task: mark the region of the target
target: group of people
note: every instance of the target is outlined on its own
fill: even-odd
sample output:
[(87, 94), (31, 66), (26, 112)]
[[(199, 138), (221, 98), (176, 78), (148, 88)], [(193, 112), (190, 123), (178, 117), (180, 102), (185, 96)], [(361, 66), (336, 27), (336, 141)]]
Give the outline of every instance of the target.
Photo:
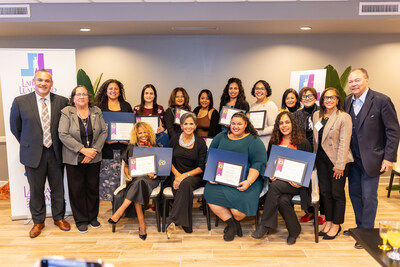
[[(291, 202), (293, 195), (300, 195), (302, 209), (307, 213), (300, 220), (305, 221), (311, 218), (311, 188), (269, 177), (263, 177), (272, 144), (315, 153), (321, 200), (321, 212), (320, 223), (326, 222), (319, 235), (328, 240), (333, 239), (339, 234), (344, 218), (346, 199), (344, 189), (347, 175), (349, 179), (349, 192), (359, 228), (373, 228), (377, 206), (377, 190), (380, 173), (388, 170), (396, 160), (400, 130), (395, 108), (389, 97), (368, 88), (368, 72), (361, 68), (351, 71), (348, 80), (349, 89), (353, 93), (342, 103), (339, 92), (334, 88), (327, 88), (322, 92), (317, 106), (318, 94), (313, 87), (303, 87), (298, 94), (295, 89), (287, 89), (283, 94), (281, 110), (269, 98), (273, 91), (265, 80), (258, 80), (250, 91), (255, 100), (251, 106), (247, 101), (241, 80), (237, 78), (229, 79), (221, 95), (219, 110), (215, 110), (212, 92), (204, 88), (198, 95), (198, 106), (191, 112), (188, 94), (184, 88), (178, 87), (171, 92), (166, 110), (158, 104), (156, 88), (150, 84), (145, 85), (141, 93), (141, 103), (133, 108), (125, 99), (124, 87), (121, 82), (111, 79), (103, 83), (96, 94), (94, 103), (87, 89), (80, 85), (73, 89), (69, 100), (50, 92), (53, 83), (51, 73), (46, 70), (37, 70), (33, 80), (36, 92), (16, 98), (13, 103), (10, 118), (11, 130), (21, 145), (20, 161), (25, 167), (30, 187), (30, 209), (34, 225), (30, 232), (31, 239), (38, 236), (43, 228), (45, 219), (44, 185), (47, 175), (51, 191), (52, 213), (55, 224), (62, 230), (69, 231), (71, 226), (64, 219), (65, 208), (63, 178), (63, 163), (66, 167), (71, 208), (78, 231), (84, 233), (88, 231), (88, 225), (94, 228), (101, 227), (98, 220), (99, 200), (111, 200), (114, 191), (119, 185), (121, 162), (125, 162), (124, 170), (127, 182), (125, 200), (108, 221), (114, 227), (133, 201), (139, 224), (139, 237), (144, 240), (147, 236), (143, 208), (148, 206), (150, 193), (163, 179), (153, 173), (133, 178), (129, 175), (128, 160), (137, 146), (155, 147), (169, 139), (168, 146), (173, 148), (171, 172), (169, 180), (174, 196), (172, 209), (166, 222), (166, 232), (170, 237), (178, 224), (187, 233), (192, 232), (191, 217), (194, 190), (205, 185), (204, 198), (215, 215), (226, 222), (223, 239), (228, 242), (243, 234), (240, 223), (246, 216), (253, 216), (257, 213), (260, 191), (269, 183), (261, 222), (252, 234), (253, 238), (262, 238), (270, 229), (277, 227), (278, 210), (285, 221), (289, 234), (286, 242), (293, 245), (302, 230)], [(210, 147), (249, 155), (245, 178), (237, 188), (211, 182), (204, 183), (203, 176), (207, 159), (207, 145), (202, 137), (213, 138)], [(147, 123), (138, 122), (134, 125), (129, 142), (121, 141), (107, 141), (107, 127), (102, 116), (102, 111), (115, 112), (132, 112), (139, 116), (159, 116), (159, 128), (155, 132)], [(266, 110), (264, 129), (256, 130), (245, 112)], [(224, 106), (244, 111), (235, 113), (228, 125), (220, 125), (220, 116)], [(177, 125), (175, 114), (177, 109), (189, 111), (181, 116)]]

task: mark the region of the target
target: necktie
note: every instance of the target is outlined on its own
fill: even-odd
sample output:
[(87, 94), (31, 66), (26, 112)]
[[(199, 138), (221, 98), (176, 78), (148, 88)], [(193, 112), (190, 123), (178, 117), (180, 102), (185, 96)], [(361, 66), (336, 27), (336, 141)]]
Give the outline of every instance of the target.
[(43, 133), (43, 145), (48, 148), (52, 145), (51, 135), (50, 130), (50, 120), (48, 107), (46, 103), (46, 99), (45, 98), (41, 98), (42, 102), (42, 112), (41, 117)]

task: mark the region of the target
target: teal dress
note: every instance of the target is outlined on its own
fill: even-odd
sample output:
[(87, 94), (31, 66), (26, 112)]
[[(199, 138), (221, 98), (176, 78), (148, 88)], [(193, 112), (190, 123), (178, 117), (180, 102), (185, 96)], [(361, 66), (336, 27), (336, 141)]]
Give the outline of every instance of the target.
[[(240, 191), (233, 187), (217, 184), (207, 183), (205, 187), (204, 196), (207, 202), (208, 203), (230, 208), (236, 209), (248, 216), (255, 216), (258, 206), (259, 196), (264, 184), (263, 176), (267, 160), (267, 153), (264, 145), (259, 137), (254, 138), (251, 134), (239, 140), (230, 140), (226, 133), (224, 132), (215, 136), (209, 148), (214, 148), (236, 152), (246, 154), (248, 155), (248, 168), (252, 168), (257, 170), (260, 172), (260, 176), (256, 180), (246, 191)], [(247, 178), (248, 172), (247, 168), (245, 177)]]

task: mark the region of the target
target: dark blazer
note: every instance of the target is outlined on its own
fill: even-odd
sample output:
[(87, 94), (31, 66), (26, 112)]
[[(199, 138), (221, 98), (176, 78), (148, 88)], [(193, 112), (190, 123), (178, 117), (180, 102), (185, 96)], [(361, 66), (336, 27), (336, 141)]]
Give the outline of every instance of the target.
[[(42, 153), (43, 145), (43, 132), (35, 92), (29, 94), (16, 97), (13, 102), (10, 115), (10, 127), (11, 131), (20, 144), (20, 162), (24, 165), (31, 168), (37, 168), (39, 165)], [(62, 96), (50, 93), (51, 111), (50, 128), (52, 140), (52, 144), (56, 157), (57, 162), (62, 166), (62, 155), (61, 157), (62, 145), (58, 135), (58, 126), (61, 113), (61, 109), (68, 105), (68, 99)]]
[[(369, 89), (364, 103), (359, 115), (360, 119), (359, 123), (359, 127), (357, 131), (357, 135), (362, 163), (367, 174), (371, 177), (378, 177), (380, 174), (381, 164), (384, 159), (392, 162), (396, 162), (397, 152), (400, 135), (400, 128), (395, 108), (390, 98), (383, 94)], [(344, 104), (344, 110), (349, 113), (352, 103), (352, 94), (346, 97)]]

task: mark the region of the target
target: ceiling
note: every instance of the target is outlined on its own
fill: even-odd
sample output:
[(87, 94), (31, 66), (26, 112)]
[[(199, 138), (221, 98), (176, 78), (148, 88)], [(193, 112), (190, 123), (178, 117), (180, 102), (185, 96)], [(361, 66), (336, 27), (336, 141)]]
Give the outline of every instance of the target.
[[(231, 35), (294, 34), (375, 33), (396, 34), (400, 33), (400, 15), (359, 16), (359, 1), (264, 1), (251, 0), (247, 1), (233, 1), (199, 0), (182, 3), (190, 0), (179, 0), (175, 2), (168, 0), (126, 0), (122, 1), (96, 0), (42, 0), (14, 1), (0, 1), (0, 6), (14, 4), (29, 4), (30, 18), (0, 18), (0, 36), (18, 36), (91, 35)], [(303, 26), (310, 26), (313, 30), (305, 32), (299, 29)], [(80, 32), (79, 28), (90, 28), (91, 32)]]

